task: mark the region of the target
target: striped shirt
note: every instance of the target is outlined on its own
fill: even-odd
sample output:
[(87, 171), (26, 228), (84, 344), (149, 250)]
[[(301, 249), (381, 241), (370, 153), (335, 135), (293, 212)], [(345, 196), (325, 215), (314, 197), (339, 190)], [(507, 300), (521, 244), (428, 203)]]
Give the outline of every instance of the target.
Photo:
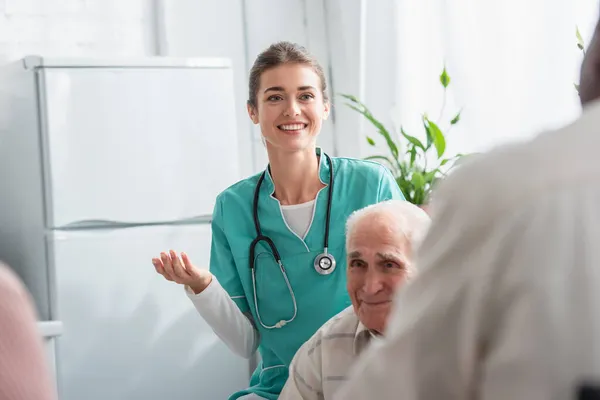
[(339, 385), (345, 381), (349, 369), (358, 355), (363, 351), (373, 336), (369, 330), (361, 323), (356, 315), (352, 306), (350, 306), (325, 323), (311, 338), (300, 347), (293, 359), (289, 368), (289, 377), (279, 398), (280, 400), (315, 399), (329, 399), (337, 389)]

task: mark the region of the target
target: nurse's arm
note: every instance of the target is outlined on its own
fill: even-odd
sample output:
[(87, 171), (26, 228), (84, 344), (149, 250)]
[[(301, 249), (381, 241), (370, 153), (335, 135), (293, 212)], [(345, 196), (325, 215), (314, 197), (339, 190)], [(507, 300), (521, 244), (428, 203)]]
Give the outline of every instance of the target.
[(236, 354), (245, 358), (250, 358), (256, 352), (260, 339), (259, 334), (252, 320), (248, 317), (250, 310), (235, 263), (225, 228), (223, 206), (223, 200), (219, 197), (216, 202), (211, 224), (212, 238), (211, 243), (210, 270), (213, 275), (212, 281), (201, 293), (195, 294), (187, 287), (186, 292), (199, 313), (211, 327), (217, 336)]
[(233, 300), (220, 284), (215, 276), (212, 280), (208, 287), (200, 293), (196, 295), (187, 285), (185, 288), (186, 293), (203, 319), (209, 324), (214, 332), (228, 347), (231, 351), (240, 356), (247, 359), (251, 358), (257, 349), (260, 338), (259, 334), (253, 323), (252, 319), (242, 312)]
[(289, 376), (278, 400), (320, 400), (324, 399), (322, 383), (321, 347), (316, 345), (322, 340), (320, 334), (319, 330), (314, 336), (302, 345), (296, 353), (289, 367)]

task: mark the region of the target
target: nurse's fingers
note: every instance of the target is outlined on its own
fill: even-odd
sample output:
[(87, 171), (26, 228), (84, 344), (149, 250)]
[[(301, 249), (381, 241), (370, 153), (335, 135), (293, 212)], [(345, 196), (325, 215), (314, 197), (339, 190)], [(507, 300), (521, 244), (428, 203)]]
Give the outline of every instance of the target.
[(191, 262), (187, 254), (183, 252), (182, 251), (181, 256), (181, 257), (183, 261), (184, 267), (189, 275), (192, 277), (196, 278), (199, 274), (196, 268)]
[(175, 275), (173, 271), (172, 263), (170, 257), (167, 253), (163, 252), (161, 252), (161, 259), (163, 263), (163, 267), (165, 272), (165, 277), (168, 277), (169, 280), (175, 280)]
[(155, 268), (156, 272), (163, 276), (164, 278), (170, 281), (172, 281), (172, 279), (165, 273), (164, 266), (160, 258), (154, 258), (153, 257), (152, 262)]
[(174, 250), (170, 250), (170, 254), (172, 262), (173, 269), (175, 276), (181, 279), (187, 279), (191, 276), (189, 274), (184, 267), (179, 257), (175, 252)]

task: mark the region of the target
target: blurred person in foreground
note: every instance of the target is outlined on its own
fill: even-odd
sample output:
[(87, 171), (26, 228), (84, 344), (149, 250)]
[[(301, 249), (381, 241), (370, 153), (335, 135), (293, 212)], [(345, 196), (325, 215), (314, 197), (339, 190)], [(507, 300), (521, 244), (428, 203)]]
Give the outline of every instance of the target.
[(36, 316), (32, 300), (22, 283), (12, 271), (0, 262), (0, 400), (56, 400), (55, 388), (52, 383), (47, 360), (43, 349), (42, 338), (37, 328), (36, 321)]
[(413, 252), (426, 232), (430, 219), (422, 209), (406, 201), (390, 200), (371, 205), (354, 212), (346, 221), (347, 290), (353, 304), (329, 320), (306, 342), (297, 351), (290, 365), (290, 375), (279, 398), (281, 400), (310, 400), (329, 399), (342, 382), (355, 359), (368, 345), (382, 334), (389, 316), (393, 297), (396, 290), (415, 275), (417, 267), (413, 263)]
[(581, 117), (569, 126), (543, 134), (529, 142), (499, 148), (459, 169), (442, 184), (433, 205), (432, 225), (418, 253), (419, 274), (399, 292), (383, 339), (364, 353), (355, 365), (348, 381), (336, 392), (334, 399), (344, 400), (367, 399), (437, 400), (468, 399), (503, 400), (507, 399), (554, 400), (596, 398), (600, 381), (600, 161), (597, 154), (600, 144), (600, 24), (596, 28), (581, 69), (580, 94), (583, 110)]

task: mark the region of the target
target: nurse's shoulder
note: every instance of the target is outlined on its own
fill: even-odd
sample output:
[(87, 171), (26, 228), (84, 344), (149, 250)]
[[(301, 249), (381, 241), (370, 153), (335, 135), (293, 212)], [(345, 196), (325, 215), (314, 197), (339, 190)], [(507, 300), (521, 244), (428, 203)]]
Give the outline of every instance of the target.
[(380, 177), (388, 171), (387, 167), (386, 167), (380, 163), (374, 161), (348, 157), (333, 157), (334, 167), (337, 166), (337, 170), (344, 173), (355, 172), (360, 174), (366, 178)]
[(373, 161), (347, 157), (336, 157), (332, 158), (334, 167), (335, 184), (338, 189), (342, 189), (347, 193), (357, 194), (360, 193), (373, 197), (373, 200), (380, 201), (391, 199), (395, 199), (404, 200), (405, 199), (397, 184), (395, 179), (388, 168), (380, 163)]
[(216, 198), (216, 204), (221, 203), (221, 207), (226, 207), (226, 208), (242, 206), (248, 206), (252, 207), (255, 189), (259, 179), (263, 171), (243, 179), (231, 185), (218, 194)]

